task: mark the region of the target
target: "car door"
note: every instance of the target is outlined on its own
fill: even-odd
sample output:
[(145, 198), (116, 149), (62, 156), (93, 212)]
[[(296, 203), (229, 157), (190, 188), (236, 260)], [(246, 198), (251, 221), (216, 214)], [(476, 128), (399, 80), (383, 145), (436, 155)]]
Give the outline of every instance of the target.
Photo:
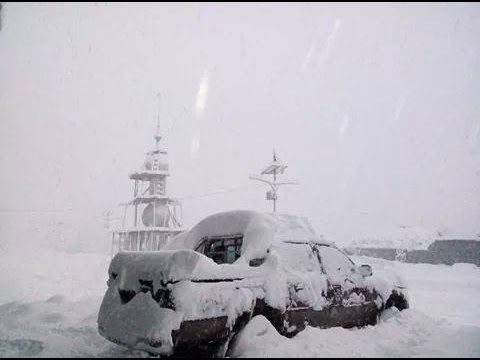
[(308, 325), (318, 327), (327, 327), (332, 326), (330, 323), (330, 307), (332, 300), (328, 298), (328, 286), (327, 277), (321, 267), (318, 254), (312, 244), (308, 243), (292, 243), (277, 249), (282, 258), (284, 266), (288, 269), (289, 276), (288, 281), (288, 302), (285, 313), (281, 316), (283, 320), (279, 321), (273, 318), (274, 322), (269, 318), (280, 333), (287, 336), (292, 336), (302, 330)]
[(329, 321), (335, 326), (352, 327), (375, 323), (377, 312), (375, 301), (378, 295), (375, 291), (367, 288), (363, 277), (356, 270), (356, 266), (348, 257), (335, 247), (322, 245), (314, 245), (318, 254), (322, 269), (327, 276), (328, 282), (328, 292), (327, 297), (332, 300), (329, 316)]

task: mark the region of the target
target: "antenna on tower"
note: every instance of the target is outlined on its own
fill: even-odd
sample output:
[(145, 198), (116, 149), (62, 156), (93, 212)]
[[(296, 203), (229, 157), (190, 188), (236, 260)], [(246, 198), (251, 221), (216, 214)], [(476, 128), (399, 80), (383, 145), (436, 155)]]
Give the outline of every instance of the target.
[(159, 150), (159, 143), (161, 139), (160, 130), (160, 105), (161, 95), (160, 93), (161, 92), (157, 93), (158, 101), (159, 101), (158, 105), (157, 124), (157, 128), (155, 136), (156, 146), (156, 150)]
[(266, 199), (273, 202), (273, 212), (276, 212), (276, 205), (278, 198), (278, 190), (280, 186), (285, 185), (296, 185), (299, 183), (295, 181), (283, 181), (281, 182), (277, 181), (277, 175), (283, 174), (285, 170), (288, 166), (281, 162), (278, 157), (278, 156), (273, 148), (273, 161), (261, 171), (261, 175), (273, 175), (273, 181), (269, 180), (262, 176), (252, 175), (249, 176), (250, 179), (255, 180), (266, 183), (270, 186), (271, 190), (267, 191), (266, 195)]
[(156, 145), (156, 150), (159, 150), (159, 143), (161, 139), (160, 130), (160, 121), (158, 118), (157, 123), (157, 129), (154, 139), (155, 137)]

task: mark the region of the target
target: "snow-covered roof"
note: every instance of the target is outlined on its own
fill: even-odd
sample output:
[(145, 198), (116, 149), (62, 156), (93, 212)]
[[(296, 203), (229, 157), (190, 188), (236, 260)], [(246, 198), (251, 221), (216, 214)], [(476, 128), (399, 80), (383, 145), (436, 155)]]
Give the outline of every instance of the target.
[(273, 213), (265, 213), (248, 210), (239, 210), (219, 213), (209, 216), (200, 222), (189, 231), (178, 236), (169, 244), (167, 245), (166, 249), (176, 249), (180, 248), (195, 249), (205, 237), (232, 235), (243, 234), (242, 255), (249, 259), (264, 255), (266, 251), (275, 242), (309, 242), (326, 244), (326, 242), (318, 237), (309, 222), (307, 218), (293, 215)]

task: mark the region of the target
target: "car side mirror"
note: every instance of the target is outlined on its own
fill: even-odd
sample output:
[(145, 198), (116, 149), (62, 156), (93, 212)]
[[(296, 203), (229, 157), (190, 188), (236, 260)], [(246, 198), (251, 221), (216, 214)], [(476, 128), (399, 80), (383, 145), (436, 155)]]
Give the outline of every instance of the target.
[(254, 259), (250, 260), (249, 265), (249, 266), (253, 267), (257, 267), (262, 265), (264, 263), (265, 259), (266, 258), (256, 258), (258, 259)]
[(365, 264), (364, 264), (359, 267), (359, 273), (364, 277), (368, 277), (373, 275), (371, 274), (373, 274), (371, 265)]

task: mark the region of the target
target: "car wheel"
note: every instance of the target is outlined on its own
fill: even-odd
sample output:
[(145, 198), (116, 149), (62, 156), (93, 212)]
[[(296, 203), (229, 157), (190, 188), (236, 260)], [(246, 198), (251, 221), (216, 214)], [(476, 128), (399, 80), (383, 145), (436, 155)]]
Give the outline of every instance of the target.
[(385, 305), (385, 309), (392, 308), (390, 307), (395, 307), (400, 311), (410, 308), (407, 300), (403, 294), (398, 293), (394, 290), (388, 299)]
[(252, 318), (253, 312), (245, 313), (240, 316), (237, 320), (234, 326), (233, 326), (231, 334), (228, 339), (223, 350), (225, 351), (222, 357), (231, 357), (236, 344), (236, 340), (237, 340), (241, 332), (249, 322)]
[(220, 358), (230, 357), (229, 355), (231, 351), (230, 350), (231, 343), (236, 334), (232, 333), (224, 342), (225, 343), (220, 344), (216, 353), (213, 357)]

